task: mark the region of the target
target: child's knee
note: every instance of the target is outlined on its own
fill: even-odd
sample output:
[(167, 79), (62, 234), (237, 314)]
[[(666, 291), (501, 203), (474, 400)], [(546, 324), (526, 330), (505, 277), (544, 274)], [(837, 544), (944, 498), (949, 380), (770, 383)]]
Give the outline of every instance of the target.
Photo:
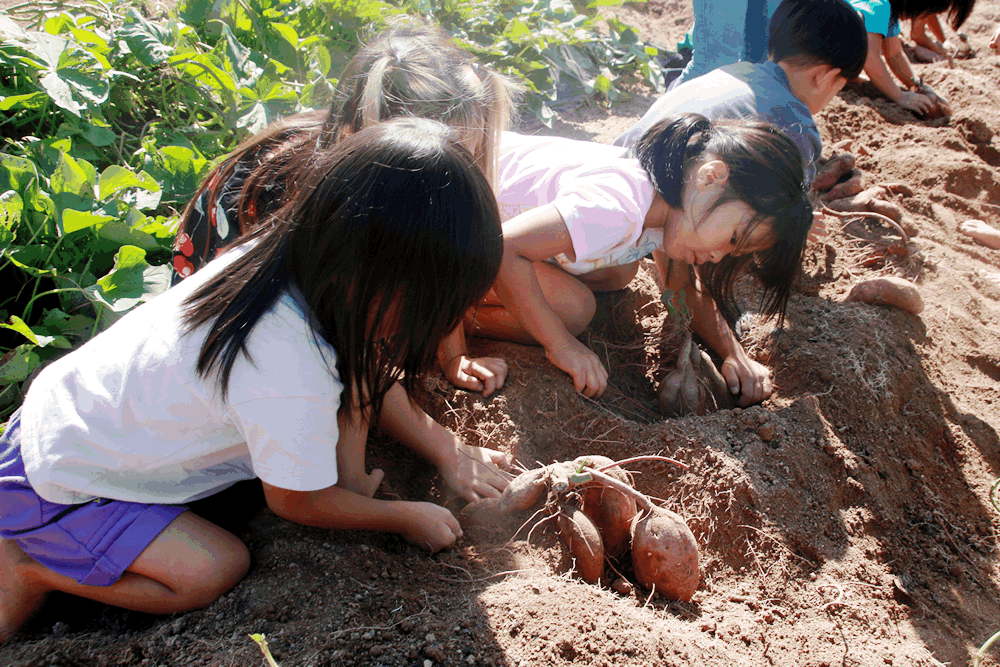
[(577, 298), (572, 307), (561, 314), (564, 323), (567, 329), (573, 337), (581, 335), (593, 319), (596, 313), (596, 299), (593, 292), (585, 288), (577, 295)]
[(190, 609), (197, 609), (209, 606), (233, 588), (247, 575), (250, 567), (250, 553), (246, 546), (236, 538), (223, 554), (217, 551), (213, 570), (209, 575), (197, 582), (195, 587), (186, 592), (185, 597)]

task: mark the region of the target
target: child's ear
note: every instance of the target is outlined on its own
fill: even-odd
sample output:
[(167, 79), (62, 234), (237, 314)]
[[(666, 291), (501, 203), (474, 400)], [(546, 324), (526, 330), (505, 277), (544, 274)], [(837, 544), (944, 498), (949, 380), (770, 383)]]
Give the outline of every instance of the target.
[(841, 76), (841, 68), (836, 68), (829, 65), (822, 65), (815, 70), (813, 82), (815, 86), (815, 90), (824, 92), (830, 89), (835, 83), (837, 78)]
[(729, 166), (723, 161), (718, 159), (711, 159), (701, 164), (697, 169), (695, 177), (695, 183), (700, 190), (711, 186), (718, 186), (727, 182), (730, 174)]

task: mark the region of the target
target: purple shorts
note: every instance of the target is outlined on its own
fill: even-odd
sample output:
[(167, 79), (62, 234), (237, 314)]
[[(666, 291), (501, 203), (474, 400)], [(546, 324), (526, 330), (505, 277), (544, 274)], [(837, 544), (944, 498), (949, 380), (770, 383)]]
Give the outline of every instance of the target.
[(11, 418), (0, 440), (0, 538), (14, 540), (30, 557), (51, 570), (86, 585), (107, 586), (115, 583), (142, 552), (186, 507), (178, 505), (159, 505), (100, 499), (77, 505), (67, 505), (48, 502), (35, 493), (26, 477), (19, 444), (20, 414), (19, 409)]

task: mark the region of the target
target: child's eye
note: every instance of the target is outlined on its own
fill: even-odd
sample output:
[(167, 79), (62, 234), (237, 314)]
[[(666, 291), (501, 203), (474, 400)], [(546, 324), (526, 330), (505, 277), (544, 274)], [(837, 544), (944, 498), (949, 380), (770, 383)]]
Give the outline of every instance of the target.
[(730, 244), (735, 247), (738, 241), (738, 231), (734, 230), (733, 236), (732, 237), (730, 241)]

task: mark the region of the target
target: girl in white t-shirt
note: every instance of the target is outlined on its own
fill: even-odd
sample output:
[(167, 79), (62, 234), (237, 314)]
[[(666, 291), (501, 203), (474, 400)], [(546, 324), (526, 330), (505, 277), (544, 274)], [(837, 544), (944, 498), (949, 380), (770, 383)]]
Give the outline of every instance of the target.
[[(501, 139), (499, 197), (506, 251), (495, 291), (466, 317), (466, 330), (476, 335), (544, 345), (548, 359), (570, 375), (578, 392), (598, 397), (607, 385), (607, 372), (598, 356), (576, 338), (591, 321), (597, 306), (592, 292), (621, 289), (632, 280), (642, 257), (652, 252), (670, 289), (684, 292), (692, 314), (691, 327), (723, 358), (722, 373), (743, 406), (761, 401), (771, 393), (768, 369), (750, 359), (727, 322), (737, 314), (731, 288), (739, 273), (752, 269), (763, 286), (763, 314), (782, 317), (814, 216), (803, 185), (802, 161), (797, 147), (772, 126), (753, 122), (711, 122), (702, 116), (691, 114), (654, 125), (632, 150), (574, 140), (506, 134)], [(465, 341), (453, 337), (446, 342), (457, 355)]]
[(502, 453), (466, 445), (407, 399), (420, 373), (433, 363), (438, 342), (487, 291), (497, 275), (502, 253), (501, 227), (493, 190), (453, 131), (435, 121), (400, 119), (379, 123), (303, 160), (296, 171), (299, 194), (233, 248), (179, 285), (133, 311), (85, 345), (40, 372), (0, 439), (0, 642), (16, 631), (50, 591), (58, 590), (130, 609), (167, 614), (206, 606), (242, 579), (249, 566), (249, 551), (234, 535), (187, 511), (182, 504), (217, 493), (240, 480), (260, 478), (268, 506), (283, 518), (320, 528), (392, 531), (432, 552), (448, 546), (462, 533), (450, 511), (432, 503), (374, 499), (383, 472), (365, 473), (364, 452), (369, 426), (377, 421), (390, 434), (436, 464), (445, 481), (467, 499), (498, 496), (509, 477), (498, 469)]

